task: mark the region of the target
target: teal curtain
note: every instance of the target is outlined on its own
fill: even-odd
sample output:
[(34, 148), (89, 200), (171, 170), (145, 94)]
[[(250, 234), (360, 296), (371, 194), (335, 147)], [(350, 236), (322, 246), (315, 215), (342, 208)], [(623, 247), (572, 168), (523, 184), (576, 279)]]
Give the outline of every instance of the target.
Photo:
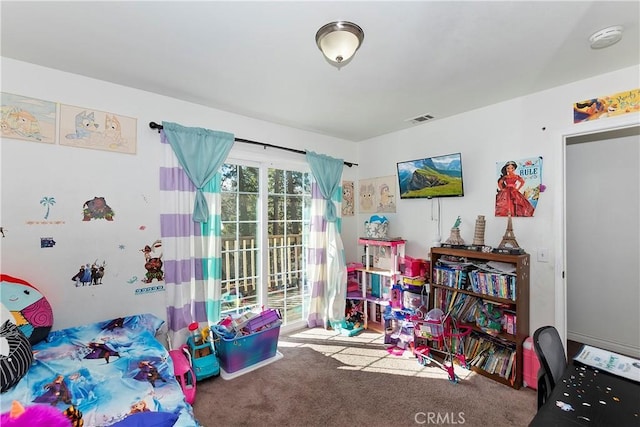
[(234, 135), (224, 132), (192, 127), (188, 128), (175, 123), (163, 122), (163, 129), (167, 139), (173, 150), (180, 164), (196, 189), (196, 193), (193, 214), (193, 221), (199, 223), (206, 222), (209, 217), (209, 208), (203, 193), (203, 189), (213, 178), (228, 155), (234, 143)]
[(330, 222), (334, 222), (338, 219), (335, 203), (331, 200), (332, 196), (340, 186), (340, 182), (343, 170), (343, 160), (332, 158), (332, 157), (308, 151), (306, 157), (318, 186), (321, 193), (326, 202), (325, 219)]
[(341, 188), (341, 179), (343, 167), (343, 160), (307, 151), (307, 160), (310, 166), (314, 180), (312, 184), (311, 216), (309, 236), (309, 244), (307, 250), (307, 275), (311, 289), (311, 295), (308, 312), (307, 323), (309, 327), (326, 327), (331, 326), (337, 329), (343, 322), (345, 310), (347, 274), (345, 253), (340, 233), (341, 223), (340, 219), (341, 211), (340, 206), (342, 193)]

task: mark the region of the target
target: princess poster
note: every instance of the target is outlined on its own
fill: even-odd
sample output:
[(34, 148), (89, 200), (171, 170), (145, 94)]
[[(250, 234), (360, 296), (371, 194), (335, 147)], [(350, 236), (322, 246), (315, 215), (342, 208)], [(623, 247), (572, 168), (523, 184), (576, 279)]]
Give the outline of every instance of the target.
[(497, 189), (495, 207), (495, 216), (503, 217), (507, 216), (518, 217), (529, 217), (533, 216), (538, 202), (542, 183), (542, 169), (543, 157), (535, 157), (518, 160), (512, 160), (496, 163), (497, 177)]

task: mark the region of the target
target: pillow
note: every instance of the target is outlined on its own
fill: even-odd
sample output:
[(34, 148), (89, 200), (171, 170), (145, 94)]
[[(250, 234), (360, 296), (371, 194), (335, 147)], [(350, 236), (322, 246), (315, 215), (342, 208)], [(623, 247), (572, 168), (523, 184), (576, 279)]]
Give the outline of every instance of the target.
[(114, 427), (172, 427), (178, 419), (178, 414), (165, 412), (140, 412), (131, 414), (122, 420), (110, 426)]
[(33, 355), (31, 345), (27, 337), (21, 331), (18, 326), (6, 320), (0, 329), (0, 392), (5, 392), (19, 382), (22, 377), (27, 373), (33, 361)]
[(53, 314), (51, 306), (48, 301), (38, 289), (27, 281), (4, 274), (0, 274), (0, 299), (3, 306), (14, 316), (14, 322), (18, 325), (20, 329), (33, 345), (46, 338), (52, 327), (53, 323)]

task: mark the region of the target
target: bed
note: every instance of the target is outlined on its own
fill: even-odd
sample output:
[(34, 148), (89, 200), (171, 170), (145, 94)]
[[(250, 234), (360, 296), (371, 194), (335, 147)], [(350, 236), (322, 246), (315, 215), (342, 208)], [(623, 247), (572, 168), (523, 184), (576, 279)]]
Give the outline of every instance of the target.
[(192, 407), (186, 402), (180, 385), (174, 375), (173, 364), (168, 352), (155, 335), (164, 322), (153, 314), (139, 314), (50, 332), (46, 338), (33, 346), (33, 364), (15, 386), (0, 395), (0, 413), (9, 412), (14, 399), (24, 405), (44, 404), (53, 406), (65, 412), (72, 406), (81, 412), (84, 426), (200, 426), (194, 417)]

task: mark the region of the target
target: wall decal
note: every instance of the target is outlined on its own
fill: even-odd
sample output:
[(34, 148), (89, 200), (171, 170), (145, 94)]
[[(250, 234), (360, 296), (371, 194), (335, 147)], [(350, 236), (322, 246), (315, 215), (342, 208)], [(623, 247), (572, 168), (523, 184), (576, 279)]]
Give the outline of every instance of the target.
[(113, 221), (115, 214), (111, 207), (109, 207), (104, 197), (94, 197), (94, 198), (85, 202), (83, 206), (83, 221), (89, 221), (93, 219), (105, 219), (108, 221)]
[(75, 282), (76, 287), (85, 286), (100, 285), (104, 283), (102, 281), (105, 274), (106, 262), (104, 261), (99, 265), (97, 260), (91, 264), (87, 263), (80, 266), (79, 271), (70, 279)]
[(533, 157), (515, 161), (499, 162), (496, 164), (497, 174), (497, 192), (495, 202), (495, 216), (529, 217), (533, 216), (539, 199), (540, 194), (544, 189), (542, 182), (542, 171), (543, 157)]
[(36, 220), (29, 220), (25, 221), (25, 224), (30, 225), (61, 225), (67, 223), (64, 221), (60, 220), (50, 221), (52, 220), (46, 221), (47, 220), (42, 221)]
[(137, 134), (137, 119), (105, 112), (61, 104), (60, 109), (60, 118), (59, 141), (60, 145), (94, 149), (131, 154), (136, 154)]
[(48, 219), (50, 213), (50, 209), (56, 202), (54, 197), (48, 197), (44, 196), (40, 201), (40, 204), (46, 207), (46, 212), (44, 216), (44, 219)]
[(141, 295), (150, 293), (155, 292), (164, 291), (165, 289), (163, 284), (158, 284), (160, 285), (146, 287), (144, 288), (139, 288), (135, 290), (135, 295)]
[(55, 244), (56, 243), (52, 237), (45, 237), (41, 238), (41, 248), (46, 248), (53, 247)]
[(585, 100), (573, 104), (574, 123), (579, 123), (603, 118), (612, 117), (635, 112), (640, 112), (640, 89), (633, 89), (633, 90), (622, 92), (607, 96)]
[(343, 195), (342, 202), (342, 216), (353, 216), (354, 214), (355, 197), (354, 192), (354, 181), (342, 181), (342, 191)]
[(52, 144), (55, 144), (56, 130), (56, 117), (57, 103), (2, 92), (0, 96), (1, 98), (0, 135), (4, 138), (8, 138)]
[(147, 271), (142, 282), (147, 283), (151, 283), (154, 279), (159, 282), (164, 280), (164, 274), (162, 269), (163, 265), (162, 258), (162, 244), (161, 240), (157, 240), (150, 245), (146, 245), (141, 251), (144, 255), (145, 263), (144, 267)]

